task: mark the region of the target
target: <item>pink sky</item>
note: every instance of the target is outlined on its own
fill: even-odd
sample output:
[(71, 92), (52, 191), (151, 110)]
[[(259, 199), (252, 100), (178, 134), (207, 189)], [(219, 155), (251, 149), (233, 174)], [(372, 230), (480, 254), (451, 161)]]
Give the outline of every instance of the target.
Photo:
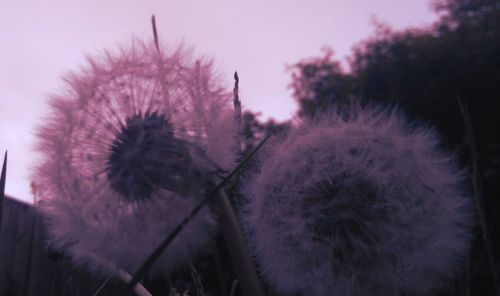
[(60, 78), (67, 70), (74, 70), (84, 63), (84, 56), (127, 42), (133, 37), (151, 38), (150, 14), (156, 15), (160, 39), (165, 43), (177, 44), (182, 41), (194, 47), (197, 54), (213, 57), (220, 74), (226, 78), (227, 87), (232, 88), (232, 73), (237, 69), (240, 76), (240, 94), (244, 108), (262, 112), (264, 119), (272, 117), (278, 120), (288, 120), (295, 112), (296, 106), (287, 87), (290, 82), (290, 75), (284, 68), (300, 59), (319, 55), (323, 46), (332, 46), (337, 58), (345, 58), (353, 45), (373, 32), (371, 21), (375, 18), (397, 29), (428, 24), (435, 19), (427, 1), (405, 0), (256, 0), (249, 1), (219, 0), (202, 1), (186, 0), (137, 1), (59, 0), (36, 1), (2, 0), (0, 5), (0, 151), (2, 158), (5, 150), (9, 150), (9, 163), (6, 188), (7, 194), (28, 202), (32, 201), (29, 185), (29, 171), (37, 156), (33, 151), (33, 131), (42, 116), (47, 114), (47, 95), (61, 90)]

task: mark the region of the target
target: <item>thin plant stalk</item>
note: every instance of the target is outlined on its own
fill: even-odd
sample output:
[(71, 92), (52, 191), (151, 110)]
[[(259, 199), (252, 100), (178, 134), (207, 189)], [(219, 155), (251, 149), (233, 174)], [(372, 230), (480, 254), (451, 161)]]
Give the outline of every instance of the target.
[[(206, 203), (218, 194), (221, 190), (229, 181), (254, 155), (265, 143), (270, 138), (271, 134), (269, 134), (239, 163), (237, 167), (206, 195), (206, 197), (200, 201), (198, 205), (194, 207), (190, 213), (176, 226), (156, 248), (151, 255), (147, 258), (128, 283), (124, 290), (124, 295), (130, 294), (133, 288), (144, 276), (147, 273), (162, 254), (172, 242), (180, 233), (189, 222), (196, 216)], [(262, 295), (262, 293), (252, 295), (255, 296)], [(251, 290), (259, 290), (257, 287)]]
[(242, 121), (241, 102), (239, 98), (239, 77), (237, 71), (235, 71), (234, 74), (234, 80), (233, 97), (234, 115), (234, 119), (238, 128), (237, 135), (237, 139), (238, 139), (237, 143), (238, 151), (239, 153), (241, 150), (240, 135), (242, 127), (241, 126)]
[(199, 274), (195, 267), (191, 264), (190, 265), (190, 270), (191, 276), (196, 292), (197, 296), (207, 296), (207, 295), (204, 288)]
[(153, 31), (153, 34), (155, 46), (158, 52), (160, 52), (159, 44), (159, 40), (157, 31), (155, 15), (153, 14), (151, 18), (152, 27)]
[(219, 281), (220, 290), (221, 294), (220, 296), (228, 296), (226, 285), (225, 286), (224, 273), (222, 263), (220, 256), (219, 248), (217, 247), (214, 252), (214, 259), (216, 267), (218, 281)]
[[(236, 147), (234, 147), (237, 153), (238, 157), (241, 157), (242, 147), (241, 138), (243, 129), (242, 122), (241, 101), (239, 97), (239, 77), (237, 71), (235, 71), (234, 74), (233, 102), (234, 112), (234, 116), (233, 120), (237, 129), (236, 133), (234, 135), (235, 139)], [(240, 184), (240, 174), (237, 174), (234, 180), (234, 184)], [(238, 196), (238, 191), (235, 189), (235, 195)], [(233, 185), (234, 188), (237, 188), (238, 186)], [(235, 198), (234, 194), (232, 197)]]
[[(152, 296), (152, 295), (142, 284), (138, 283), (136, 283), (134, 287), (134, 292), (139, 296)], [(126, 283), (129, 283), (132, 279), (133, 277), (128, 273), (123, 270), (119, 269), (117, 269), (117, 274), (120, 279)]]
[(153, 14), (151, 18), (152, 27), (153, 31), (154, 42), (158, 55), (159, 59), (158, 68), (159, 66), (160, 75), (160, 79), (163, 97), (164, 101), (166, 102), (167, 106), (166, 110), (168, 110), (167, 115), (170, 117), (171, 104), (170, 99), (168, 93), (168, 89), (165, 88), (165, 78), (164, 73), (165, 71), (163, 63), (161, 60), (162, 54), (160, 47), (158, 34), (155, 15)]
[(5, 197), (5, 186), (6, 182), (7, 162), (7, 152), (6, 150), (4, 157), (4, 158), (1, 175), (0, 178), (0, 233), (1, 235), (2, 223), (3, 203), (3, 201)]
[(94, 296), (98, 296), (110, 280), (112, 276), (111, 275), (106, 278), (106, 279), (99, 287), (93, 295)]
[(232, 284), (231, 287), (231, 289), (230, 296), (234, 296), (236, 292), (236, 288), (238, 283), (238, 279), (235, 279)]
[[(194, 92), (194, 107), (198, 116), (199, 123), (203, 126), (207, 126), (208, 125), (204, 107), (203, 106), (203, 100), (201, 88), (202, 88), (201, 75), (201, 64), (199, 60), (195, 60), (195, 75), (193, 83), (196, 85)], [(199, 139), (201, 136), (201, 130), (196, 132), (196, 135)], [(210, 134), (206, 135), (210, 138)]]
[(494, 258), (491, 238), (488, 230), (484, 205), (482, 198), (482, 193), (478, 165), (478, 159), (475, 144), (471, 120), (468, 111), (466, 104), (461, 98), (457, 97), (457, 99), (464, 121), (466, 138), (469, 149), (472, 168), (472, 173), (471, 178), (473, 189), (473, 194), (476, 206), (476, 210), (478, 214), (482, 231), (482, 235), (489, 262), (492, 275), (494, 280), (496, 295), (500, 296), (500, 281), (496, 267)]

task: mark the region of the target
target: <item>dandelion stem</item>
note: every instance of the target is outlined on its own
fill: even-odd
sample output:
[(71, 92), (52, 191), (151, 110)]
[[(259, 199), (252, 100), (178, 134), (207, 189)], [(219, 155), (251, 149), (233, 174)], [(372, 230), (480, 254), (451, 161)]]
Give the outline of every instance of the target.
[[(142, 296), (152, 296), (152, 295), (143, 285), (139, 283), (135, 283), (134, 287), (134, 291), (137, 295)], [(117, 276), (125, 282), (130, 282), (133, 278), (130, 274), (120, 269), (117, 269)]]
[(175, 227), (144, 262), (128, 283), (124, 290), (124, 295), (130, 294), (133, 288), (150, 269), (161, 255), (184, 228), (198, 213), (209, 200), (218, 194), (219, 190), (228, 183), (231, 178), (244, 166), (265, 143), (270, 138), (271, 134), (269, 134), (242, 160), (234, 170), (229, 173), (229, 175), (222, 179), (222, 181), (209, 192), (203, 200), (199, 202), (185, 218)]
[(483, 204), (482, 197), (482, 193), (478, 165), (478, 161), (473, 132), (471, 120), (467, 108), (466, 104), (461, 98), (457, 96), (458, 104), (464, 120), (467, 144), (469, 147), (471, 164), (472, 166), (472, 173), (471, 178), (473, 189), (473, 193), (477, 211), (479, 218), (484, 242), (495, 286), (496, 295), (500, 295), (500, 281), (497, 270), (495, 266), (495, 261), (493, 253), (491, 238), (487, 228), (486, 215)]
[(255, 296), (263, 295), (256, 273), (255, 268), (249, 255), (248, 248), (232, 207), (224, 191), (221, 189), (218, 193), (217, 197), (215, 201), (219, 209), (219, 215), (220, 223), (231, 258), (232, 259), (233, 267), (237, 274), (241, 284), (241, 289), (242, 295)]
[(7, 152), (6, 150), (4, 157), (4, 158), (1, 175), (0, 180), (0, 232), (1, 234), (2, 222), (3, 202), (3, 201), (5, 197), (5, 187), (6, 181), (7, 161)]

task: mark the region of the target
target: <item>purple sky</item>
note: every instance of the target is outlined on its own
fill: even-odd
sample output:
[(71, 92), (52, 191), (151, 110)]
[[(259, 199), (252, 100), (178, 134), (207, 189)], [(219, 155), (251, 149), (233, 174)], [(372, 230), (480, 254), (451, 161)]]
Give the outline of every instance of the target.
[(195, 48), (195, 52), (213, 58), (220, 73), (226, 80), (227, 86), (232, 89), (232, 73), (237, 69), (240, 76), (240, 95), (244, 108), (262, 112), (264, 120), (272, 116), (278, 120), (289, 119), (295, 112), (296, 106), (287, 87), (290, 82), (290, 75), (284, 68), (300, 59), (319, 55), (323, 46), (332, 46), (337, 58), (345, 58), (354, 44), (374, 32), (371, 22), (375, 18), (397, 29), (428, 24), (434, 20), (435, 16), (429, 7), (429, 1), (405, 0), (258, 0), (245, 1), (225, 0), (196, 1), (192, 0), (131, 1), (65, 0), (30, 1), (26, 0), (1, 0), (0, 7), (0, 154), (9, 149), (9, 163), (6, 188), (6, 193), (28, 202), (32, 201), (29, 185), (29, 169), (36, 160), (37, 155), (33, 153), (34, 127), (47, 112), (47, 95), (61, 90), (60, 78), (67, 70), (76, 70), (84, 61), (85, 54), (91, 54), (129, 41), (132, 37), (151, 38), (150, 14), (156, 15), (160, 39), (165, 43), (177, 44), (182, 41)]

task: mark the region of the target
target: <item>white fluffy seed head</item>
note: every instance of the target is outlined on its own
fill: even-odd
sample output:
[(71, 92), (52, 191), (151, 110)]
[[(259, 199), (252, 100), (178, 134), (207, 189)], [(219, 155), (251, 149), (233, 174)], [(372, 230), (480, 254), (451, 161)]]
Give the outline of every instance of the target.
[[(38, 130), (39, 146), (43, 161), (35, 168), (33, 179), (37, 186), (40, 201), (37, 206), (47, 220), (49, 241), (52, 246), (70, 255), (76, 263), (86, 265), (96, 272), (108, 272), (109, 263), (130, 272), (134, 272), (159, 243), (193, 208), (203, 196), (208, 175), (218, 170), (232, 167), (236, 153), (231, 145), (234, 138), (233, 120), (222, 120), (232, 114), (230, 93), (225, 91), (214, 77), (211, 63), (192, 61), (187, 50), (180, 48), (172, 52), (159, 51), (152, 45), (134, 41), (132, 45), (115, 52), (107, 52), (101, 56), (88, 58), (88, 66), (65, 76), (66, 89), (51, 99), (52, 112)], [(209, 209), (204, 208), (174, 241), (155, 266), (159, 271), (168, 272), (184, 263), (209, 244), (216, 229), (216, 222)]]
[(425, 295), (444, 278), (451, 276), (460, 268), (460, 261), (467, 252), (470, 241), (469, 229), (471, 222), (470, 200), (462, 191), (463, 175), (456, 166), (453, 157), (440, 151), (435, 133), (429, 129), (415, 127), (410, 128), (397, 110), (354, 107), (349, 114), (333, 112), (295, 128), (287, 139), (270, 147), (260, 160), (260, 169), (248, 177), (244, 189), (249, 201), (245, 208), (243, 220), (256, 259), (264, 276), (280, 292), (310, 295), (397, 295), (402, 292), (412, 295)]

